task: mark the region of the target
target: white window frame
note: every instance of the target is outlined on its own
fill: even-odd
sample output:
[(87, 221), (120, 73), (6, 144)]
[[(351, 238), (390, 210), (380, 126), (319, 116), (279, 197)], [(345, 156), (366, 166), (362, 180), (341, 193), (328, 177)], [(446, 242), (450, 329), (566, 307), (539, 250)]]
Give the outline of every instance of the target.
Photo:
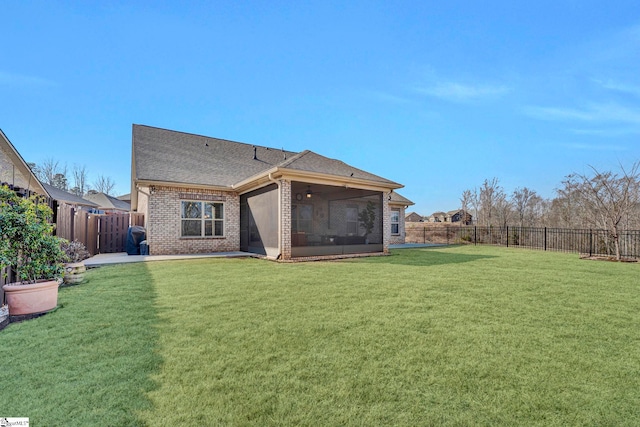
[[(221, 201), (184, 200), (180, 200), (180, 238), (225, 238), (225, 203)], [(184, 203), (196, 203), (200, 204), (200, 212), (201, 214), (200, 218), (187, 218), (183, 217), (184, 209)], [(183, 222), (185, 221), (200, 222), (200, 235), (183, 235)], [(211, 217), (213, 218), (207, 218), (204, 214), (206, 204), (212, 205), (212, 215), (215, 216), (216, 210), (214, 205), (221, 205), (221, 217), (219, 218)], [(212, 235), (205, 235), (207, 222), (211, 222), (211, 227)], [(221, 223), (221, 230), (222, 234), (215, 234), (216, 227), (216, 223)]]
[[(400, 235), (400, 210), (392, 209), (391, 211), (390, 218), (391, 234), (394, 235)], [(397, 230), (395, 233), (394, 230), (394, 224), (397, 228)], [(394, 221), (394, 216), (396, 216), (397, 214), (396, 221)]]

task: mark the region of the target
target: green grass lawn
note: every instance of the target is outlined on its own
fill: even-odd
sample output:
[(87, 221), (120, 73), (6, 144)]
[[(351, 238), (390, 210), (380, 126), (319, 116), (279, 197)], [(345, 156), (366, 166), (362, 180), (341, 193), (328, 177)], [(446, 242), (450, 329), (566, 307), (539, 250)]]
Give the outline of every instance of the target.
[(60, 290), (60, 309), (40, 318), (12, 325), (0, 333), (0, 417), (30, 417), (31, 425), (155, 425), (408, 425), (640, 425), (640, 264), (579, 260), (577, 255), (492, 247), (462, 246), (392, 251), (392, 256), (328, 262), (281, 264), (256, 259), (216, 259), (160, 262), (108, 267), (90, 271), (86, 284)]

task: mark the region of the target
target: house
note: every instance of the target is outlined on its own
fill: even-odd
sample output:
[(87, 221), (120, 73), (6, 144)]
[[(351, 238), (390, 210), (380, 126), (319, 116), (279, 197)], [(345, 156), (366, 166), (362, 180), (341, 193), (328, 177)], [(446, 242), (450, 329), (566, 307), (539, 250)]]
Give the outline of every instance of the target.
[(472, 222), (472, 215), (471, 215), (463, 210), (454, 210), (446, 213), (445, 218), (445, 222), (457, 223), (458, 222), (463, 222), (464, 225), (470, 225)]
[(432, 214), (427, 218), (428, 222), (445, 222), (446, 220), (446, 213), (439, 211)]
[(414, 212), (407, 214), (405, 218), (405, 222), (424, 222), (424, 218), (420, 215)]
[(130, 211), (131, 207), (130, 203), (108, 195), (104, 193), (89, 193), (84, 198), (96, 204), (97, 208), (93, 212), (100, 213), (105, 213), (109, 214), (114, 213), (127, 213)]
[(5, 184), (24, 197), (28, 197), (35, 193), (49, 198), (49, 194), (40, 182), (19, 153), (0, 128), (0, 184)]
[(132, 125), (132, 174), (131, 209), (144, 214), (150, 254), (167, 254), (245, 251), (285, 260), (307, 257), (329, 257), (388, 252), (389, 243), (404, 241), (404, 219), (406, 206), (414, 204), (394, 191), (403, 185), (310, 151), (294, 152), (141, 125)]
[(42, 184), (54, 202), (53, 207), (54, 213), (57, 207), (64, 204), (69, 205), (77, 209), (83, 209), (88, 210), (98, 208), (97, 204), (51, 185), (44, 183)]
[(130, 204), (131, 202), (131, 195), (132, 194), (128, 193), (117, 197), (115, 197), (119, 200), (126, 202)]

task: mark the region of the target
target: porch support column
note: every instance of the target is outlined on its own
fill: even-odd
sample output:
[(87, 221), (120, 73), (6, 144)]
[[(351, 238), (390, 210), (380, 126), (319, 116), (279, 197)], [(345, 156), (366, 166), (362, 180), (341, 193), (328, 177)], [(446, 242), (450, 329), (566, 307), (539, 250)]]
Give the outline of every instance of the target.
[(281, 247), (280, 251), (282, 259), (287, 260), (291, 259), (291, 206), (292, 202), (291, 189), (291, 181), (282, 179), (279, 186), (280, 192), (280, 234), (279, 238)]
[(391, 237), (390, 216), (391, 211), (389, 203), (390, 193), (386, 192), (382, 192), (382, 200), (383, 230), (383, 253), (389, 254), (389, 245)]

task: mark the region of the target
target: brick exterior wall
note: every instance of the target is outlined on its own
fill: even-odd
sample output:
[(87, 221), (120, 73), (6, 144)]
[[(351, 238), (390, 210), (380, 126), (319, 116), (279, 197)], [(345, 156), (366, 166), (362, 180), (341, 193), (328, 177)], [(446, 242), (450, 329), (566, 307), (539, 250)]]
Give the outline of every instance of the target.
[[(23, 175), (17, 167), (14, 168), (14, 164), (9, 156), (8, 152), (5, 152), (4, 146), (0, 144), (0, 182), (5, 182), (21, 188), (27, 188), (29, 185), (29, 179)], [(33, 189), (34, 184), (31, 182), (31, 189)]]
[(280, 180), (280, 201), (281, 223), (280, 228), (281, 234), (280, 238), (281, 250), (281, 258), (284, 260), (290, 260), (292, 256), (291, 253), (291, 231), (292, 221), (291, 214), (292, 216), (291, 205), (292, 195), (291, 182), (286, 180)]
[(404, 221), (405, 215), (405, 210), (404, 206), (394, 206), (390, 208), (389, 215), (389, 224), (388, 228), (390, 233), (391, 228), (390, 219), (391, 210), (399, 210), (399, 235), (390, 235), (390, 244), (405, 244), (405, 219)]
[[(148, 212), (146, 221), (147, 225), (147, 239), (150, 255), (183, 254), (240, 251), (240, 199), (238, 193), (209, 190), (197, 190), (185, 188), (161, 187), (157, 186), (150, 189), (147, 208)], [(224, 203), (224, 237), (181, 237), (181, 204), (182, 200), (201, 200), (220, 201)]]
[(383, 210), (383, 253), (388, 254), (389, 252), (389, 246), (391, 237), (390, 224), (390, 207), (387, 195), (383, 194), (382, 200)]

